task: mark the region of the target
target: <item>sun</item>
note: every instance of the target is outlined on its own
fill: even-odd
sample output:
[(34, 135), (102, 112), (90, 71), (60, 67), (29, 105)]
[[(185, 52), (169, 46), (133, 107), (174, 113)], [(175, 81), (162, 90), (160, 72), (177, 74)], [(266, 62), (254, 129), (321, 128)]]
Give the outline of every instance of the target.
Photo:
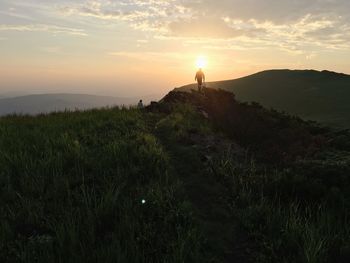
[(201, 55), (197, 57), (196, 62), (196, 67), (199, 68), (205, 68), (207, 66), (208, 62), (206, 57), (202, 55)]

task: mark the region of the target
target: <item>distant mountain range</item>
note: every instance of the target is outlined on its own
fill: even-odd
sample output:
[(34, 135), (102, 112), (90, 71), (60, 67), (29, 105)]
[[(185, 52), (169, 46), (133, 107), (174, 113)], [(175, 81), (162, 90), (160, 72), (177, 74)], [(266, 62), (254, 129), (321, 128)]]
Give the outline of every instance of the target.
[[(39, 95), (30, 95), (11, 98), (0, 98), (0, 115), (5, 115), (14, 113), (27, 114), (49, 113), (54, 111), (73, 110), (79, 109), (81, 110), (108, 106), (123, 105), (129, 106), (130, 105), (136, 105), (141, 98), (124, 98), (104, 96), (100, 96), (81, 94), (41, 94)], [(146, 104), (155, 97), (150, 96), (143, 99)]]
[[(270, 107), (293, 114), (297, 115), (306, 119), (315, 120), (329, 125), (350, 128), (350, 75), (326, 71), (304, 70), (271, 70), (261, 72), (245, 77), (237, 79), (213, 82), (208, 82), (207, 87), (218, 88), (234, 92), (240, 101), (255, 101), (260, 103), (266, 107)], [(196, 89), (196, 83), (179, 88), (179, 90), (183, 90)]]

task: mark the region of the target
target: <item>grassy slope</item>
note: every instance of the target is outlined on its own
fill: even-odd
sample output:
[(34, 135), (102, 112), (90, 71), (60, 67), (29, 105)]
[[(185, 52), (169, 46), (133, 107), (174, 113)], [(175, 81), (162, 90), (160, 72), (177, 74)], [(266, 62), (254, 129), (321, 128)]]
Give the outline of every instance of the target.
[[(52, 114), (47, 116), (29, 117), (13, 116), (0, 119), (0, 188), (0, 260), (6, 262), (217, 262), (281, 262), (282, 257), (285, 262), (331, 262), (346, 262), (350, 258), (349, 221), (349, 157), (350, 147), (347, 133), (334, 135), (303, 122), (274, 112), (270, 112), (256, 105), (234, 104), (226, 94), (214, 94), (209, 101), (198, 94), (188, 98), (191, 105), (184, 104), (175, 97), (174, 107), (165, 101), (165, 110), (146, 112), (122, 109), (110, 109), (81, 112)], [(204, 118), (197, 110), (198, 106), (216, 117), (216, 121)], [(320, 142), (323, 137), (332, 142), (321, 148), (314, 143), (313, 136)], [(284, 155), (277, 163), (272, 160), (284, 150)], [(307, 156), (310, 151), (315, 152), (314, 147), (318, 147), (316, 157)], [(230, 115), (230, 109), (239, 112), (239, 116)], [(303, 143), (307, 144), (299, 148), (294, 145)], [(143, 198), (147, 204), (140, 204)]]
[[(166, 131), (167, 137), (173, 140), (172, 152), (180, 152), (176, 148), (181, 147), (180, 155), (187, 168), (185, 185), (189, 185), (190, 199), (199, 210), (197, 215), (206, 222), (201, 226), (211, 241), (221, 245), (217, 248), (213, 247), (216, 253), (222, 256), (221, 261), (231, 262), (235, 260), (241, 262), (248, 260), (255, 262), (348, 262), (350, 258), (349, 220), (350, 182), (348, 176), (350, 172), (350, 133), (335, 133), (311, 123), (273, 111), (267, 110), (256, 104), (250, 105), (237, 103), (231, 93), (209, 91), (205, 95), (172, 93), (162, 100), (164, 104), (174, 103), (176, 110), (179, 103), (190, 103), (200, 111), (209, 114), (210, 131), (203, 132), (197, 121), (191, 119), (191, 112), (180, 110), (175, 111), (159, 123), (159, 129)], [(201, 168), (198, 173), (198, 160), (194, 162), (183, 153), (184, 148), (198, 156), (206, 156), (200, 163)], [(222, 133), (232, 139), (225, 142), (217, 133)], [(210, 216), (212, 210), (218, 215), (214, 221)], [(230, 253), (225, 252), (225, 247), (230, 247)], [(207, 211), (203, 218), (201, 211)], [(208, 189), (202, 191), (209, 182)], [(169, 112), (166, 106), (162, 111)], [(208, 230), (207, 225), (213, 226)], [(175, 137), (168, 136), (175, 133)], [(230, 222), (228, 227), (226, 219)], [(218, 225), (224, 226), (222, 230)], [(216, 193), (212, 194), (214, 188)]]
[[(0, 196), (0, 262), (9, 262), (170, 262), (193, 261), (200, 260), (198, 249), (200, 242), (189, 208), (183, 197), (183, 190), (177, 179), (169, 175), (170, 165), (162, 147), (150, 132), (142, 114), (138, 111), (111, 109), (71, 113), (61, 113), (36, 117), (9, 117), (1, 119), (0, 138), (0, 185), (1, 189)], [(145, 205), (140, 204), (142, 199), (146, 200)]]
[[(350, 96), (350, 76), (326, 71), (321, 72), (310, 70), (297, 70), (293, 71), (289, 70), (272, 70), (262, 72), (249, 76), (240, 79), (214, 82), (206, 84), (213, 88), (220, 88), (234, 92), (240, 101), (256, 101), (267, 107), (271, 107), (276, 109), (285, 111), (291, 114), (296, 114), (302, 117), (323, 122), (330, 125), (336, 125), (349, 128), (350, 118), (350, 108), (349, 104)], [(196, 85), (189, 85), (179, 89), (195, 89)]]

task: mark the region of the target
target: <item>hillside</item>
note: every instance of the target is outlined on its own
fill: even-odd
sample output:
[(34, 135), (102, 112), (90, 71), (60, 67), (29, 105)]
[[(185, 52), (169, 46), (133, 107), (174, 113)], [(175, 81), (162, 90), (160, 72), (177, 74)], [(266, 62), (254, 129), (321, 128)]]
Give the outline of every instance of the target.
[(348, 131), (333, 131), (314, 123), (264, 108), (258, 104), (239, 103), (232, 92), (205, 88), (205, 94), (172, 91), (160, 101), (142, 110), (119, 108), (57, 113), (35, 116), (7, 116), (0, 119), (0, 262), (9, 262), (214, 262), (349, 262), (350, 258), (350, 178), (350, 135)]
[[(263, 106), (285, 111), (291, 114), (295, 114), (301, 117), (322, 122), (328, 125), (350, 128), (350, 76), (348, 75), (326, 71), (302, 70), (269, 70), (238, 79), (214, 82), (207, 83), (207, 86), (231, 91), (235, 93), (240, 101), (255, 101), (261, 103)], [(178, 90), (187, 90), (196, 88), (196, 85), (187, 85)]]
[[(110, 106), (123, 105), (129, 106), (130, 105), (136, 105), (140, 98), (123, 98), (104, 96), (99, 96), (83, 94), (38, 94), (36, 95), (30, 95), (11, 98), (0, 98), (0, 115), (13, 114), (13, 113), (30, 114), (47, 113), (55, 111), (73, 110), (80, 109), (80, 110)], [(148, 97), (144, 99), (146, 102), (152, 99)]]

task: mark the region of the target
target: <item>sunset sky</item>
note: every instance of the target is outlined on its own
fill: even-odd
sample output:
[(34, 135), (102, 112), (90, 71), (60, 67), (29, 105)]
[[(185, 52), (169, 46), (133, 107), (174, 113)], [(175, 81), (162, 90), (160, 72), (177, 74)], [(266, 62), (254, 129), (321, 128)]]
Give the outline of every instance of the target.
[(204, 56), (208, 62), (205, 71), (208, 81), (236, 78), (267, 69), (278, 68), (331, 70), (350, 74), (350, 0), (145, 0), (108, 0), (90, 1), (78, 0), (74, 1), (60, 0), (0, 0), (0, 95), (11, 93), (53, 93), (64, 92), (122, 96), (134, 96), (164, 93), (172, 88), (193, 82), (197, 57)]

